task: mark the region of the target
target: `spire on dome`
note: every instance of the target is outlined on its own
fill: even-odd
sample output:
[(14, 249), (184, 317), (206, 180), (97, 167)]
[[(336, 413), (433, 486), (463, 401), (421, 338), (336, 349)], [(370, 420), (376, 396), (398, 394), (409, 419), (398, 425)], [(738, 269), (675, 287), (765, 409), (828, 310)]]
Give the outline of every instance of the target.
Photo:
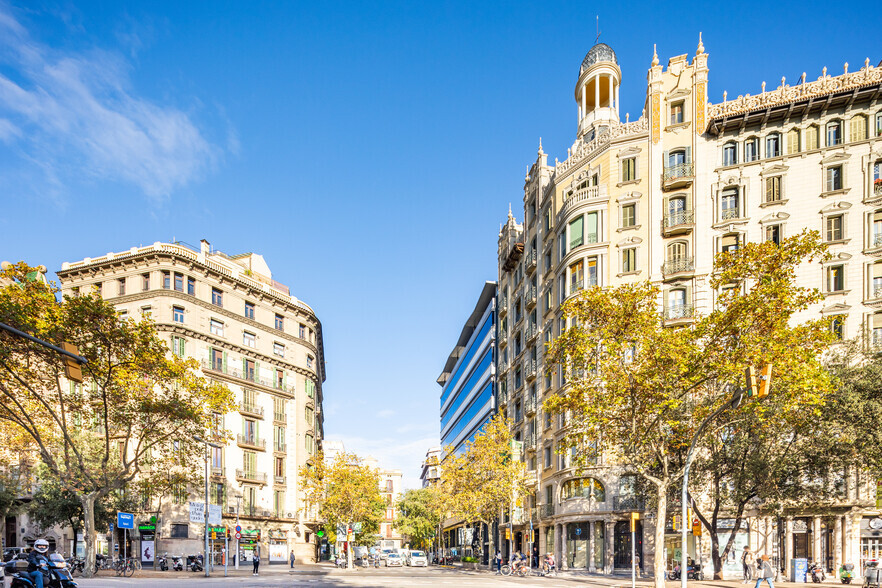
[(652, 66), (655, 66), (659, 65), (659, 61), (657, 53), (657, 46), (658, 45), (654, 44), (653, 55), (652, 62)]
[(541, 156), (545, 155), (542, 145), (542, 139), (540, 136), (539, 141), (539, 148), (537, 153), (540, 157)]
[(696, 54), (699, 55), (703, 54), (705, 50), (704, 47), (702, 40), (702, 34), (703, 33), (699, 32), (699, 43), (697, 49)]

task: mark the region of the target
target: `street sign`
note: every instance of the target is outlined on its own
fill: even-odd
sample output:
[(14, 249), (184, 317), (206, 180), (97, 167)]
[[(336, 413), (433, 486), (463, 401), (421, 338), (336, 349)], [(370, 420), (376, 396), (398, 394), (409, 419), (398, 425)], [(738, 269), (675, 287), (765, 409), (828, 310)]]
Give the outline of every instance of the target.
[(117, 523), (117, 527), (121, 529), (134, 529), (134, 516), (130, 513), (118, 512)]
[(217, 532), (213, 531), (211, 533), (211, 538), (212, 540), (216, 540), (216, 533)]
[(575, 533), (577, 536), (581, 535), (582, 529), (578, 526), (576, 526), (575, 529)]
[(242, 528), (240, 527), (242, 526), (238, 525), (235, 527), (235, 531), (238, 533), (241, 533)]
[(362, 522), (358, 522), (353, 524), (353, 529), (354, 533), (359, 534), (362, 532)]
[(222, 521), (222, 509), (221, 505), (217, 505), (209, 504), (208, 511), (208, 524), (213, 525), (220, 525)]
[[(235, 535), (236, 540), (241, 539), (242, 536), (240, 531), (237, 531)], [(240, 529), (240, 527), (237, 527), (237, 529)]]
[(114, 529), (114, 525), (115, 524), (111, 523), (109, 525), (109, 533), (113, 533)]
[(348, 528), (346, 524), (344, 523), (338, 523), (337, 526), (336, 533), (337, 537), (346, 536)]
[(201, 502), (189, 502), (189, 518), (190, 522), (197, 523), (205, 523), (205, 504)]

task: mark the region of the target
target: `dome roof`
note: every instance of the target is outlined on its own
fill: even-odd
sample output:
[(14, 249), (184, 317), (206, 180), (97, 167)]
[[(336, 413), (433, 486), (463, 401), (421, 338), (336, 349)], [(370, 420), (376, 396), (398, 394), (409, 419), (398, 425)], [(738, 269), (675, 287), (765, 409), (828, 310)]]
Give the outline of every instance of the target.
[(580, 74), (596, 63), (601, 62), (611, 62), (618, 65), (616, 55), (613, 49), (605, 43), (598, 43), (591, 48), (586, 55), (581, 65)]

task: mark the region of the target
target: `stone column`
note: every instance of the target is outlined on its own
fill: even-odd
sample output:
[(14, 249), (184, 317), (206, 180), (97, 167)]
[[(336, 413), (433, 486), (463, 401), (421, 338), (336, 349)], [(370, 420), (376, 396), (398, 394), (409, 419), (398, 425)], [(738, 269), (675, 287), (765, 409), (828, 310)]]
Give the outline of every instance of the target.
[(834, 569), (838, 572), (839, 567), (843, 564), (843, 541), (842, 516), (836, 516), (834, 525), (833, 550)]
[(794, 548), (793, 541), (793, 517), (787, 517), (786, 519), (784, 531), (785, 535), (785, 557), (784, 566), (788, 574), (790, 569), (790, 562), (793, 557)]
[[(581, 105), (581, 115), (583, 119), (587, 114), (587, 83), (582, 86)], [(581, 123), (581, 118), (580, 121)]]
[(595, 110), (600, 107), (599, 106), (599, 97), (600, 99), (599, 89), (601, 76), (599, 75), (595, 77)]
[(608, 108), (612, 109), (614, 104), (614, 91), (613, 84), (614, 84), (612, 75), (607, 75), (608, 83)]
[(819, 563), (823, 566), (826, 566), (826, 562), (822, 562), (821, 557), (822, 536), (821, 535), (821, 517), (815, 516), (812, 520), (812, 560)]
[(566, 526), (565, 524), (557, 524), (556, 542), (559, 547), (558, 553), (559, 557), (557, 560), (559, 563), (559, 568), (563, 570), (569, 569), (566, 554), (566, 540), (565, 536)]
[(614, 521), (605, 521), (605, 536), (604, 541), (605, 545), (604, 554), (604, 575), (610, 575), (613, 573), (614, 565)]
[(593, 521), (589, 521), (588, 534), (589, 534), (588, 541), (588, 566), (589, 572), (596, 572), (596, 568), (594, 559), (595, 541), (594, 532), (595, 534), (595, 521), (591, 520)]

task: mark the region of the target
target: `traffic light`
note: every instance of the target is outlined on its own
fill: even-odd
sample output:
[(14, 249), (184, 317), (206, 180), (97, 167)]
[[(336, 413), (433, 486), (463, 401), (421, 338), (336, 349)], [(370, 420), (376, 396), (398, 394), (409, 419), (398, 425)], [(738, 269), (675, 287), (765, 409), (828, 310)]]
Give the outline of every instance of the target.
[[(79, 383), (83, 383), (83, 378), (81, 368), (79, 362), (71, 357), (66, 355), (62, 355), (62, 359), (64, 364), (65, 375), (67, 379)], [(65, 351), (79, 356), (78, 348), (74, 345), (62, 341), (61, 348)]]
[(632, 512), (630, 516), (630, 521), (631, 532), (634, 533), (636, 532), (636, 524), (637, 522), (640, 518), (640, 513), (638, 512)]
[(756, 374), (755, 370), (753, 366), (748, 366), (745, 371), (746, 381), (746, 397), (751, 398), (757, 396), (758, 392)]
[(770, 388), (772, 369), (772, 365), (767, 363), (762, 368), (759, 378), (759, 384), (758, 397), (762, 398), (766, 396), (770, 393)]

